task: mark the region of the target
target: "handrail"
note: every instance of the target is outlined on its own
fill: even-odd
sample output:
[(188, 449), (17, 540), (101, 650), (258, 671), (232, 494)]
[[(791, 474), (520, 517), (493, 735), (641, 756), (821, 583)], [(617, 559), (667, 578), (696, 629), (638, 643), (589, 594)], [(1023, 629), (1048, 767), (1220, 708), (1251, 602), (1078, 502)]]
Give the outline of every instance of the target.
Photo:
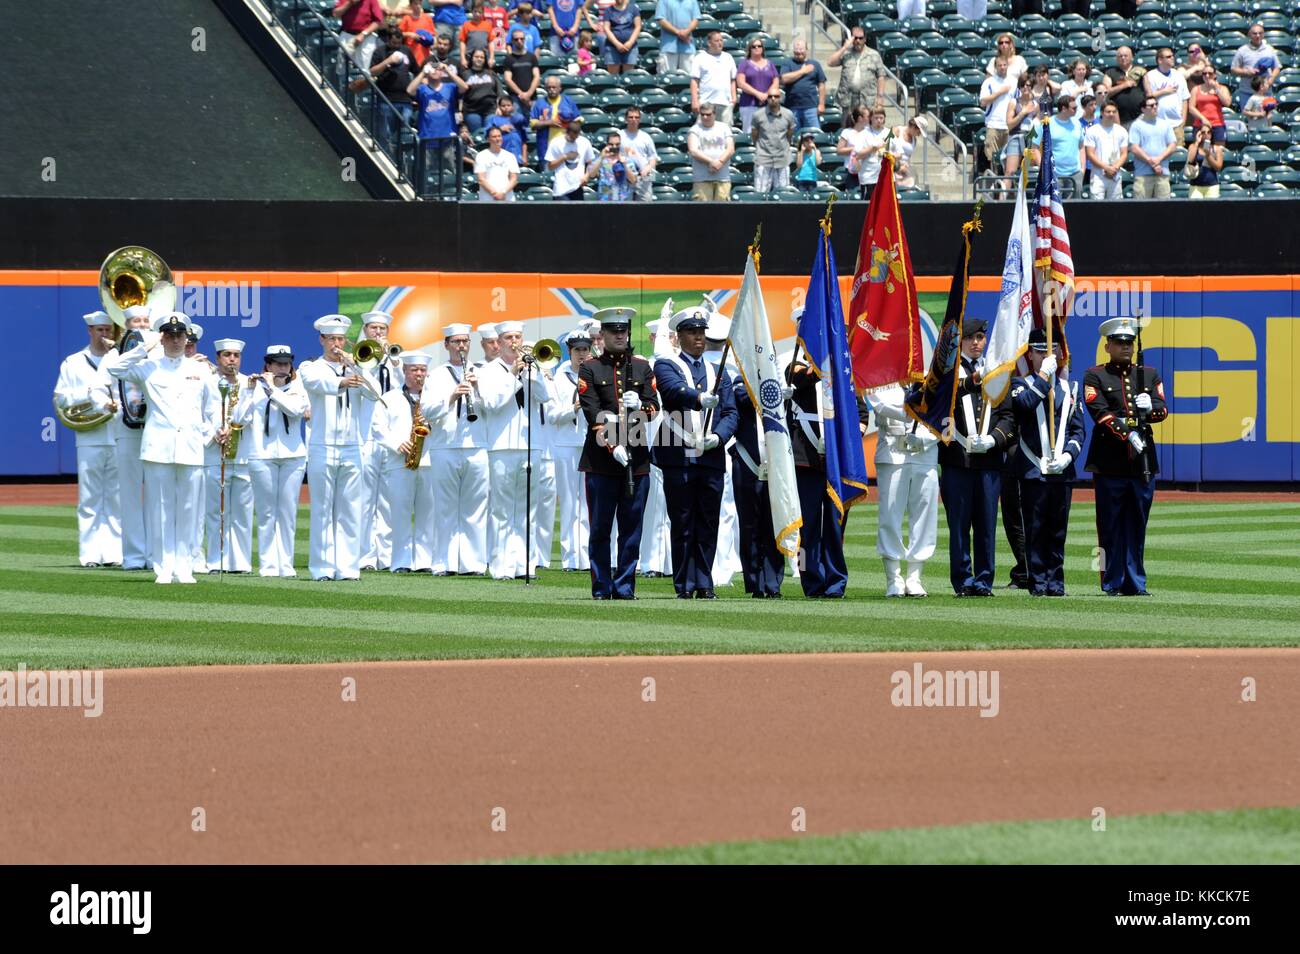
[[(815, 42), (818, 31), (833, 42), (835, 38), (825, 28), (816, 15), (819, 7), (823, 14), (841, 28), (847, 34), (851, 35), (851, 27), (821, 0), (808, 0), (809, 28), (809, 58), (815, 58)], [(897, 98), (886, 96), (887, 101), (901, 111), (903, 124), (909, 120), (911, 97), (909, 88), (900, 77), (887, 67), (882, 60), (881, 67), (884, 74), (896, 87)], [(836, 42), (833, 47), (838, 50), (841, 44)]]

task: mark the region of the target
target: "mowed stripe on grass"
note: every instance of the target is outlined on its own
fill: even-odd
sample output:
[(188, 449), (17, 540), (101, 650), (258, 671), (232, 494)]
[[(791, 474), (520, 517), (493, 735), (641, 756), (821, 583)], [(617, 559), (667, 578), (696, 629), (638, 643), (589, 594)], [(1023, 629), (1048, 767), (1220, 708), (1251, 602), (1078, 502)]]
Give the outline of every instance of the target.
[[(875, 504), (855, 507), (848, 527), (849, 598), (843, 602), (803, 601), (796, 579), (787, 578), (784, 601), (749, 602), (738, 576), (714, 604), (675, 602), (669, 580), (640, 580), (638, 603), (591, 603), (587, 574), (544, 570), (534, 586), (478, 579), (365, 574), (359, 583), (316, 584), (304, 578), (285, 580), (249, 576), (203, 577), (197, 586), (156, 587), (150, 573), (77, 568), (73, 507), (11, 507), (0, 512), (0, 667), (97, 667), (395, 659), (650, 654), (1183, 646), (1300, 646), (1300, 546), (1300, 505), (1268, 503), (1156, 503), (1146, 557), (1154, 598), (1141, 600), (1104, 598), (1097, 588), (1094, 512), (1090, 501), (1073, 507), (1067, 551), (1067, 600), (1036, 600), (1019, 591), (1000, 591), (994, 600), (953, 600), (948, 578), (946, 529), (940, 519), (939, 546), (924, 575), (931, 599), (886, 601), (875, 543)], [(305, 563), (307, 514), (303, 509), (298, 527), (299, 567)], [(999, 539), (999, 581), (1005, 581), (1011, 561), (1004, 539)]]

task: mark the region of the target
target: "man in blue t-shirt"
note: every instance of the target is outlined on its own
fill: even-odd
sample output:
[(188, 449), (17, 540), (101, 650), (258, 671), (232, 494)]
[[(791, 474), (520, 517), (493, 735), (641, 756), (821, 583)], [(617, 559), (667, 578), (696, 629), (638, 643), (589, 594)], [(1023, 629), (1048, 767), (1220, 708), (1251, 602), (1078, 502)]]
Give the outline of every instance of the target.
[(1064, 198), (1083, 198), (1082, 183), (1085, 158), (1083, 147), (1083, 128), (1074, 116), (1075, 110), (1074, 96), (1066, 94), (1057, 99), (1057, 113), (1049, 121), (1051, 131), (1053, 166), (1058, 179), (1072, 179), (1074, 187)]
[(434, 22), (439, 35), (445, 35), (450, 38), (453, 48), (458, 48), (458, 35), (461, 27), (467, 20), (465, 9), (465, 0), (431, 0)]
[(820, 117), (825, 108), (826, 76), (820, 63), (808, 58), (806, 41), (799, 39), (794, 41), (791, 52), (791, 61), (781, 67), (780, 79), (784, 94), (784, 104), (794, 114), (797, 127), (820, 129)]
[[(455, 154), (456, 136), (455, 116), (458, 99), (458, 88), (468, 86), (444, 64), (426, 64), (426, 68), (409, 84), (407, 92), (414, 98), (417, 108), (417, 129), (427, 170), (434, 175), (434, 187), (439, 194), (454, 193), (457, 171)], [(419, 182), (416, 188), (423, 187), (424, 183)]]
[(560, 57), (576, 53), (583, 6), (581, 0), (551, 0), (549, 8), (552, 33), (550, 40), (550, 48), (553, 54)]
[(498, 100), (496, 113), (490, 117), (485, 124), (485, 130), (500, 128), (503, 135), (502, 148), (514, 155), (521, 168), (527, 164), (527, 142), (519, 130), (527, 124), (527, 118), (514, 110), (514, 100), (508, 95), (502, 95)]
[(516, 31), (523, 31), (525, 38), (525, 50), (529, 53), (535, 53), (542, 43), (541, 33), (533, 16), (534, 6), (529, 0), (522, 0), (515, 9), (515, 18), (507, 24), (508, 35), (512, 36)]
[(1129, 145), (1134, 167), (1134, 198), (1170, 199), (1171, 193), (1168, 158), (1178, 146), (1172, 127), (1157, 115), (1158, 104), (1154, 97), (1148, 96), (1143, 100), (1141, 116), (1129, 126)]

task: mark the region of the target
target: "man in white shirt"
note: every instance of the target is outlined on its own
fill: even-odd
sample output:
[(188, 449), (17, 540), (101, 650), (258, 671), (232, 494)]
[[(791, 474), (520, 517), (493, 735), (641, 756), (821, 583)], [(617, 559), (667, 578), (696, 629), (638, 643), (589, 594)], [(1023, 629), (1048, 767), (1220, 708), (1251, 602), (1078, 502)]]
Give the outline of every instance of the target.
[[(382, 487), (391, 529), (391, 571), (396, 574), (415, 572), (432, 572), (434, 531), (434, 494), (428, 437), (433, 431), (420, 410), (421, 427), (428, 431), (421, 442), (415, 430), (415, 410), (422, 407), (422, 394), (425, 384), (430, 356), (422, 352), (403, 352), (400, 356), (404, 374), (402, 389), (386, 392), (377, 403), (374, 419), (374, 435), (383, 452)], [(418, 442), (420, 451), (415, 469), (407, 466)]]
[(1091, 198), (1098, 200), (1114, 200), (1123, 198), (1123, 185), (1120, 173), (1128, 158), (1128, 134), (1119, 121), (1119, 109), (1114, 103), (1107, 103), (1103, 109), (1100, 123), (1089, 126), (1085, 133), (1084, 140), (1087, 157), (1092, 169), (1090, 188)]
[(515, 156), (502, 148), (503, 135), (500, 126), (492, 126), (487, 133), (488, 149), (479, 151), (475, 157), (474, 172), (479, 184), (479, 200), (483, 202), (515, 201), (514, 189), (518, 181), (519, 167)]
[(551, 426), (555, 429), (551, 440), (560, 523), (561, 566), (566, 571), (588, 570), (590, 565), (588, 552), (589, 520), (582, 477), (578, 467), (586, 436), (586, 421), (579, 404), (578, 369), (591, 355), (591, 340), (585, 331), (573, 331), (565, 339), (570, 357), (557, 368), (554, 375), (555, 400), (552, 404)]
[(496, 359), (499, 353), (499, 341), (495, 323), (486, 323), (477, 327), (476, 331), (479, 336), (485, 363)]
[(638, 106), (630, 106), (625, 113), (625, 127), (621, 139), (623, 155), (635, 158), (638, 168), (638, 176), (634, 188), (634, 197), (636, 201), (654, 201), (653, 188), (655, 171), (658, 161), (657, 149), (651, 137), (641, 129), (642, 112)]
[[(444, 345), (450, 360), (429, 372), (422, 394), (422, 411), (432, 430), (426, 442), (430, 456), (434, 497), (433, 550), (431, 569), (434, 575), (482, 575), (488, 567), (488, 521), (490, 475), (482, 394), (479, 390), (476, 365), (469, 361), (470, 331), (469, 324), (449, 324), (443, 327)], [(494, 325), (490, 342), (498, 342)], [(478, 327), (481, 336), (486, 326)]]
[(144, 466), (152, 560), (158, 584), (194, 583), (193, 569), (194, 549), (198, 534), (203, 482), (204, 448), (219, 426), (219, 399), (215, 376), (195, 359), (184, 356), (191, 323), (184, 313), (174, 312), (157, 318), (154, 332), (145, 332), (143, 342), (112, 361), (106, 371), (115, 378), (141, 387), (149, 408), (141, 443), (141, 454)]
[[(80, 565), (90, 567), (120, 564), (122, 560), (122, 540), (119, 519), (119, 494), (114, 425), (111, 420), (93, 428), (75, 432), (78, 481), (78, 500), (77, 513)], [(62, 362), (54, 393), (55, 404), (64, 411), (77, 405), (89, 413), (115, 411), (120, 419), (120, 408), (103, 364), (116, 342), (116, 327), (104, 311), (96, 311), (83, 316), (89, 340), (88, 345)]]
[(245, 430), (244, 440), (249, 441), (249, 470), (252, 482), (257, 528), (259, 576), (294, 577), (295, 533), (300, 494), (307, 463), (301, 423), (310, 403), (302, 379), (293, 372), (294, 355), (287, 344), (270, 345), (265, 353), (263, 373), (249, 376), (249, 387), (252, 394), (252, 418)]
[(304, 362), (298, 370), (310, 402), (311, 424), (308, 451), (308, 475), (311, 505), (309, 573), (315, 581), (360, 579), (362, 538), (362, 425), (368, 433), (375, 405), (382, 393), (371, 372), (357, 367), (346, 345), (351, 318), (331, 313), (313, 323), (320, 336), (323, 357)]
[(521, 322), (509, 321), (497, 324), (501, 350), (498, 358), (484, 367), (478, 375), (486, 426), (490, 477), (489, 532), (491, 555), (489, 570), (494, 579), (523, 578), (529, 571), (530, 554), (526, 541), (525, 524), (531, 516), (526, 513), (529, 479), (537, 460), (536, 453), (529, 459), (530, 410), (535, 419), (538, 405), (553, 398), (549, 383), (534, 363), (526, 362), (519, 356), (523, 327)]
[(567, 123), (564, 136), (552, 136), (544, 158), (547, 166), (554, 173), (553, 198), (557, 200), (583, 201), (583, 186), (586, 180), (589, 166), (597, 160), (589, 140), (581, 134), (582, 118), (576, 117)]
[(1159, 49), (1157, 56), (1157, 69), (1146, 72), (1144, 79), (1147, 95), (1157, 99), (1157, 118), (1164, 120), (1179, 130), (1185, 125), (1190, 95), (1185, 78), (1181, 71), (1174, 69), (1174, 53), (1168, 47)]
[(737, 70), (734, 58), (723, 50), (722, 32), (714, 30), (707, 35), (706, 49), (696, 53), (691, 65), (691, 111), (698, 115), (703, 104), (713, 104), (719, 122), (727, 128), (731, 127), (734, 104), (736, 100), (735, 85)]
[[(385, 457), (384, 450), (375, 439), (373, 431), (373, 416), (378, 402), (362, 402), (359, 407), (362, 465), (362, 503), (360, 531), (362, 570), (388, 569), (391, 546), (391, 537), (386, 503), (380, 487)], [(403, 382), (403, 373), (400, 359), (386, 355), (389, 345), (388, 332), (393, 318), (385, 311), (373, 310), (362, 314), (361, 338), (378, 341), (384, 348), (384, 354), (369, 376), (378, 385), (378, 396), (400, 388)]]
[[(117, 511), (121, 525), (122, 567), (127, 570), (150, 569), (149, 540), (147, 521), (148, 511), (144, 504), (144, 477), (140, 449), (147, 407), (140, 387), (115, 380), (112, 385), (120, 411), (109, 425), (113, 432), (116, 453), (119, 502)], [(148, 307), (137, 305), (123, 309), (126, 330), (131, 331), (148, 331), (151, 323)]]
[[(254, 501), (249, 465), (250, 444), (243, 439), (247, 424), (251, 422), (253, 398), (246, 376), (239, 373), (244, 341), (228, 338), (215, 340), (218, 391), (225, 405), (225, 421), (230, 438), (223, 442), (217, 432), (205, 448), (205, 522), (206, 547), (202, 565), (196, 571), (251, 573), (252, 530)], [(235, 456), (229, 458), (227, 448), (236, 433)], [(225, 457), (223, 487), (222, 457)], [(219, 404), (218, 423), (222, 421)]]
[(985, 79), (980, 91), (979, 101), (985, 115), (986, 134), (984, 152), (990, 168), (996, 168), (1008, 138), (1008, 106), (1015, 96), (1016, 80), (1007, 76), (1008, 60), (995, 58), (993, 63), (996, 74)]
[(728, 124), (717, 121), (716, 116), (717, 106), (706, 103), (701, 105), (699, 112), (699, 122), (690, 128), (687, 140), (687, 152), (692, 157), (693, 201), (728, 201), (730, 197), (730, 163), (735, 151), (734, 137)]

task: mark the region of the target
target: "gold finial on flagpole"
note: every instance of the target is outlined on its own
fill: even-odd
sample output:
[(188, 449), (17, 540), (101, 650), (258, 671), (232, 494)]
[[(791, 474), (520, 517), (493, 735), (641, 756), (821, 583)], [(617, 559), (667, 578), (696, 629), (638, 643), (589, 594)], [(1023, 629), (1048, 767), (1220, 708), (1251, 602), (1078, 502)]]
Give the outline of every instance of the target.
[(832, 209), (833, 205), (836, 200), (836, 194), (832, 193), (828, 198), (824, 215), (820, 221), (820, 226), (825, 236), (829, 237), (831, 234), (831, 225)]
[(969, 238), (972, 231), (977, 232), (982, 232), (982, 208), (985, 201), (984, 197), (980, 197), (976, 202), (973, 210), (972, 219), (964, 223), (962, 227), (963, 235)]
[(752, 241), (748, 248), (748, 253), (752, 256), (756, 273), (760, 270), (762, 221), (760, 221), (756, 228)]

